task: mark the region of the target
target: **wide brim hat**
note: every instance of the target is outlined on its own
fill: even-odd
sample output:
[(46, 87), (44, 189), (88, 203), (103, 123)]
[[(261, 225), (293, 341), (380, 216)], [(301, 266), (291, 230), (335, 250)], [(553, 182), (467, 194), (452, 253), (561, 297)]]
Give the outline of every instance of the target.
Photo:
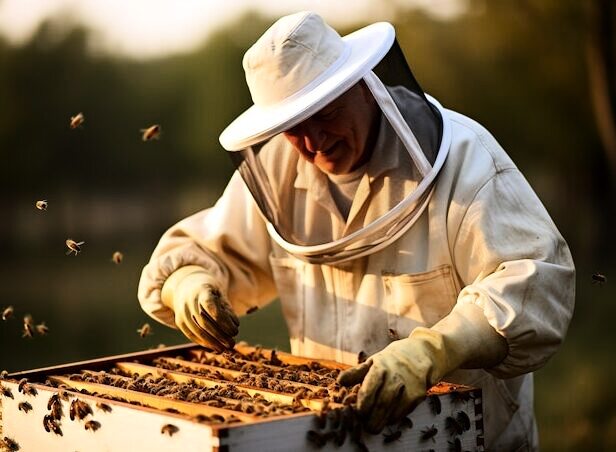
[(394, 27), (386, 22), (374, 23), (342, 37), (332, 29), (316, 13), (302, 12), (279, 19), (245, 54), (243, 63), (248, 84), (254, 104), (240, 115), (220, 134), (219, 141), (227, 151), (238, 151), (268, 139), (298, 124), (316, 113), (359, 81), (380, 62), (390, 49), (395, 39)]

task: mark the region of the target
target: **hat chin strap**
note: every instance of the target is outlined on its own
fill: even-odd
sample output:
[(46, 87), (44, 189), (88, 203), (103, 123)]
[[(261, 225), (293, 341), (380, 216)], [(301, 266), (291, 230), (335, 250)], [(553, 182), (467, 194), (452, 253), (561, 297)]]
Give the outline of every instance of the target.
[(449, 151), (451, 140), (451, 128), (447, 113), (434, 98), (427, 96), (429, 100), (439, 111), (443, 120), (443, 129), (441, 142), (435, 163), (431, 166), (422, 151), (418, 141), (403, 117), (385, 86), (374, 73), (370, 72), (363, 78), (378, 104), (409, 153), (411, 158), (423, 177), (416, 189), (384, 215), (361, 229), (343, 238), (324, 244), (305, 246), (298, 245), (285, 241), (271, 223), (267, 222), (268, 232), (274, 241), (287, 252), (306, 262), (317, 264), (338, 264), (374, 253), (388, 246), (409, 230), (426, 208), (435, 189), (435, 179), (444, 163)]

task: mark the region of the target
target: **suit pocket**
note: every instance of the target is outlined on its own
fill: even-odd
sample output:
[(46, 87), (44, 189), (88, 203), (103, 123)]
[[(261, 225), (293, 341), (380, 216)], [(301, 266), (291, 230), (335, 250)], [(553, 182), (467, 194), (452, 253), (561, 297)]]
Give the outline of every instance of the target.
[(305, 304), (302, 277), (302, 263), (294, 259), (286, 257), (276, 257), (270, 256), (269, 259), (278, 293), (281, 303), (282, 309), (287, 325), (292, 343), (295, 341), (303, 342), (304, 338), (305, 314)]
[(443, 265), (426, 272), (410, 274), (395, 274), (387, 273), (382, 275), (384, 285), (385, 301), (385, 307), (388, 313), (388, 320), (389, 326), (399, 337), (406, 337), (415, 327), (420, 326), (430, 327), (448, 314), (456, 303), (457, 295), (450, 265)]

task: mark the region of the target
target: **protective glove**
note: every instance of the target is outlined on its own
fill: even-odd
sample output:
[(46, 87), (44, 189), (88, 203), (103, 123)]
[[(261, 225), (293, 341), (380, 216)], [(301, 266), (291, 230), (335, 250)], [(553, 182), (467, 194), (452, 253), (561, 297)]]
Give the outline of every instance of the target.
[(507, 354), (508, 348), (506, 340), (493, 329), (479, 307), (469, 304), (457, 305), (452, 312), (431, 328), (416, 327), (407, 338), (395, 341), (360, 365), (342, 372), (337, 379), (341, 385), (350, 386), (363, 382), (359, 391), (357, 402), (359, 413), (363, 417), (366, 430), (373, 433), (378, 433), (388, 424), (398, 421), (408, 414), (426, 395), (427, 389), (437, 383), (447, 374), (459, 368), (490, 368), (501, 362)]
[(238, 333), (239, 320), (221, 291), (218, 282), (207, 273), (203, 267), (195, 265), (180, 267), (168, 277), (161, 290), (161, 301), (175, 312), (175, 324), (191, 341), (212, 349), (219, 351), (232, 348), (235, 343), (233, 339)]

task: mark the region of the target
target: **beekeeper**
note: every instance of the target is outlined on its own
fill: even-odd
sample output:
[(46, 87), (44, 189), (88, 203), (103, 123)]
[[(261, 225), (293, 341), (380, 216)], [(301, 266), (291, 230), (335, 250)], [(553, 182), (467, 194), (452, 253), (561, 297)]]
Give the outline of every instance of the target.
[(232, 347), (240, 325), (237, 316), (280, 297), (294, 354), (356, 364), (359, 351), (371, 357), (364, 363), (340, 374), (343, 385), (362, 383), (357, 405), (373, 433), (410, 412), (428, 388), (442, 379), (483, 389), (485, 443), (489, 450), (531, 450), (539, 447), (533, 411), (533, 375), (555, 352), (565, 336), (574, 305), (574, 267), (568, 247), (531, 187), (491, 134), (475, 121), (445, 108), (422, 91), (408, 67), (389, 23), (375, 23), (342, 38), (315, 13), (302, 12), (281, 18), (247, 51), (242, 62), (254, 105), (232, 122), (219, 138), (238, 168), (216, 205), (184, 219), (164, 234), (140, 277), (139, 299), (144, 310), (156, 320), (181, 330), (191, 341), (219, 350)]

